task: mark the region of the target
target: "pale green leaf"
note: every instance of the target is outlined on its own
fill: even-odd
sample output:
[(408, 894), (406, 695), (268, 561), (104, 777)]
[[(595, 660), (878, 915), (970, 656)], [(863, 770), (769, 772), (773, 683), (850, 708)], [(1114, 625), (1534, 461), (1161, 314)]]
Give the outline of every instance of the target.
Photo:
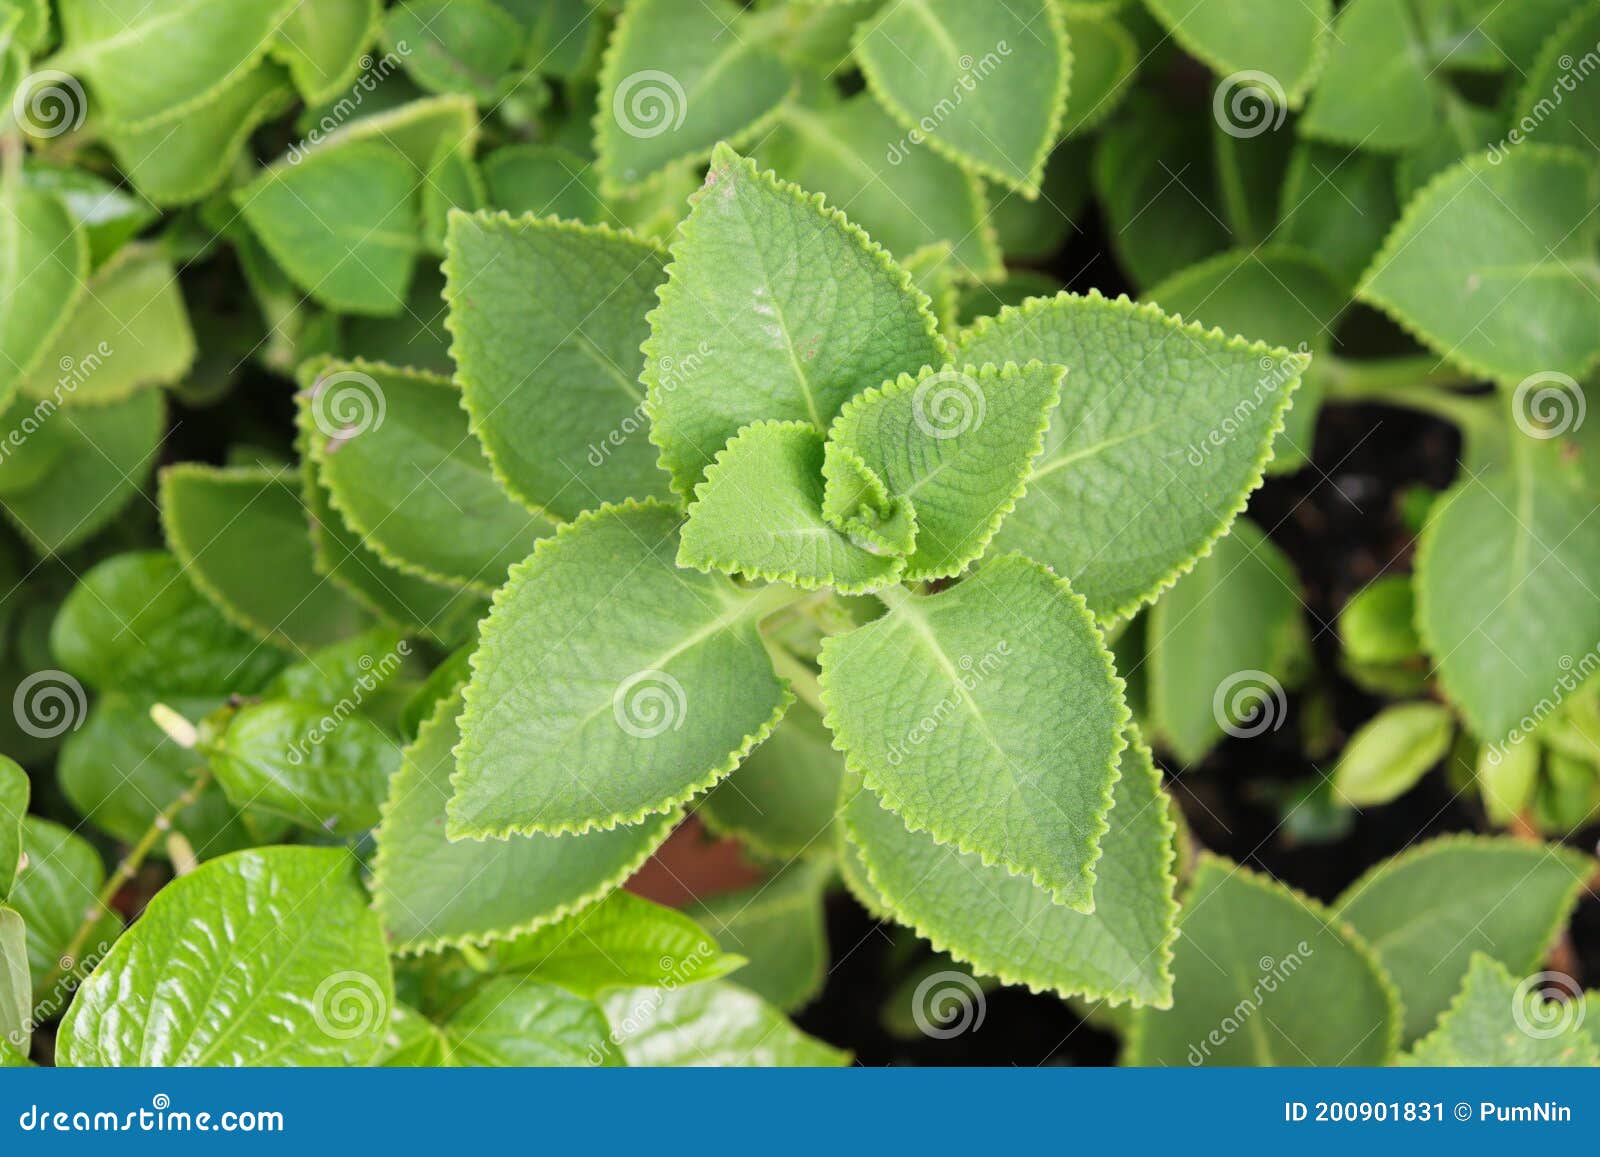
[(399, 55), (407, 74), (423, 89), (437, 93), (462, 93), (487, 106), (496, 100), (503, 79), (511, 70), (523, 49), (523, 28), (502, 8), (487, 0), (406, 0), (387, 12), (382, 32), (384, 46)]
[(1388, 707), (1366, 723), (1351, 736), (1335, 768), (1332, 787), (1340, 799), (1357, 808), (1385, 804), (1406, 793), (1449, 752), (1455, 732), (1454, 720), (1448, 708), (1436, 703), (1416, 702)]
[(906, 147), (929, 147), (981, 175), (1037, 196), (1045, 159), (1057, 138), (1067, 98), (1072, 56), (1061, 11), (1052, 0), (996, 0), (978, 5), (956, 0), (914, 0), (889, 7), (880, 17), (861, 23), (855, 56), (873, 92), (905, 130)]
[[(665, 838), (680, 817), (675, 813), (652, 817), (642, 824), (580, 835), (514, 835), (502, 840), (450, 842), (445, 836), (445, 819), (460, 732), (456, 722), (462, 699), (459, 689), (441, 699), (408, 748), (399, 772), (390, 781), (374, 866), (374, 902), (396, 951), (431, 951), (447, 946), (505, 940), (544, 927), (587, 908), (635, 871)], [(550, 942), (536, 936), (523, 938), (535, 947), (505, 949), (538, 969), (537, 945)], [(564, 983), (566, 972), (545, 978)]]
[(1524, 81), (1514, 109), (1513, 123), (1525, 136), (1534, 135), (1541, 143), (1569, 145), (1593, 154), (1600, 149), (1600, 109), (1594, 100), (1578, 93), (1576, 88), (1592, 76), (1592, 59), (1600, 40), (1600, 6), (1591, 3), (1576, 9), (1544, 43), (1536, 62)]
[[(529, 506), (569, 519), (606, 501), (667, 496), (668, 490), (647, 437), (639, 346), (649, 332), (645, 318), (663, 276), (664, 256), (652, 245), (609, 229), (479, 214), (451, 218), (445, 267), (452, 351), (472, 426), (507, 489)], [(658, 367), (670, 382), (696, 374), (701, 360), (691, 346), (675, 361)]]
[(555, 986), (523, 977), (500, 977), (488, 982), (438, 1030), (442, 1039), (442, 1055), (438, 1063), (447, 1067), (545, 1067), (614, 1066), (622, 1063), (603, 1012), (594, 1002)]
[(208, 863), (165, 886), (80, 988), (59, 1032), (58, 1063), (69, 1066), (346, 1066), (366, 1063), (379, 1050), (393, 997), (392, 979), (376, 917), (368, 910), (351, 855), (340, 848), (276, 847), (240, 852)]
[(1208, 65), (1223, 81), (1224, 90), (1242, 76), (1267, 86), (1275, 101), (1296, 108), (1321, 67), (1333, 18), (1333, 0), (1308, 0), (1285, 3), (1280, 0), (1146, 0), (1147, 6), (1185, 50)]
[(1457, 837), (1432, 840), (1374, 867), (1344, 893), (1335, 905), (1335, 915), (1367, 939), (1397, 988), (1404, 1012), (1404, 1040), (1411, 1041), (1431, 1030), (1461, 984), (1474, 953), (1483, 952), (1519, 974), (1536, 967), (1567, 918), (1593, 865), (1587, 858), (1561, 848), (1505, 839)]
[(91, 265), (98, 266), (158, 217), (160, 211), (135, 191), (86, 170), (42, 163), (32, 163), (24, 168), (24, 180), (27, 185), (54, 194), (75, 223), (88, 234)]
[(1437, 93), (1431, 78), (1434, 63), (1422, 46), (1410, 6), (1390, 0), (1352, 0), (1340, 11), (1331, 35), (1328, 57), (1320, 82), (1300, 126), (1305, 135), (1347, 146), (1388, 151), (1405, 150), (1436, 129)]
[(944, 365), (945, 347), (924, 298), (884, 251), (837, 211), (721, 147), (673, 247), (668, 279), (660, 291), (661, 304), (651, 315), (644, 372), (653, 440), (678, 492), (687, 497), (716, 453), (746, 424), (761, 419), (808, 421), (824, 432), (847, 399), (864, 388), (926, 365)]
[(797, 860), (766, 881), (750, 888), (716, 895), (692, 906), (688, 912), (714, 935), (724, 950), (736, 952), (749, 960), (732, 976), (732, 982), (751, 991), (784, 1012), (793, 1012), (810, 1002), (823, 989), (829, 958), (824, 906), (825, 890), (834, 872), (830, 859)]
[(1351, 597), (1340, 613), (1338, 624), (1341, 645), (1346, 656), (1356, 662), (1385, 664), (1405, 662), (1421, 655), (1422, 645), (1415, 627), (1415, 602), (1412, 579), (1405, 575), (1388, 575), (1374, 581)]
[(82, 294), (89, 274), (89, 238), (54, 193), (9, 181), (0, 192), (0, 404), (10, 399), (13, 385), (37, 365), (48, 345), (66, 322)]
[(1090, 295), (1035, 300), (979, 322), (960, 339), (957, 357), (973, 363), (1037, 360), (1068, 367), (1068, 377), (1025, 495), (995, 537), (993, 549), (1023, 551), (1068, 579), (1100, 619), (1124, 618), (1168, 586), (1224, 533), (1262, 478), (1262, 470), (1308, 357), (1184, 323), (1155, 307)]
[(1394, 161), (1385, 157), (1304, 141), (1297, 144), (1281, 182), (1280, 221), (1273, 235), (1278, 242), (1304, 251), (1327, 267), (1349, 290), (1354, 288), (1399, 215)]
[(854, 542), (873, 553), (908, 556), (915, 550), (917, 530), (916, 512), (909, 498), (890, 494), (886, 483), (867, 463), (856, 449), (837, 441), (828, 441), (824, 447), (821, 470), (824, 482), (821, 509), (827, 523), (849, 535)]
[(810, 1067), (847, 1065), (849, 1055), (798, 1030), (783, 1015), (757, 997), (724, 979), (670, 989), (641, 987), (613, 990), (599, 1002), (611, 1026), (612, 1035), (629, 1065), (644, 1067)]
[(637, 822), (654, 813), (668, 812), (728, 774), (776, 725), (793, 697), (773, 671), (756, 627), (776, 593), (786, 602), (793, 594), (778, 587), (766, 596), (734, 587), (727, 579), (678, 569), (678, 514), (670, 507), (654, 503), (606, 507), (568, 524), (513, 570), (482, 626), (465, 699), (448, 827), (451, 836), (503, 838), (514, 832), (560, 834)]
[(377, 32), (381, 9), (380, 0), (297, 0), (280, 26), (268, 52), (288, 68), (296, 89), (307, 104), (314, 106), (331, 99), (353, 84), (371, 60), (361, 55)]
[(1586, 999), (1584, 994), (1562, 991), (1555, 999), (1574, 1003), (1547, 1002), (1543, 988), (1519, 981), (1489, 954), (1474, 953), (1461, 990), (1434, 1030), (1399, 1060), (1399, 1064), (1437, 1067), (1543, 1068), (1600, 1066), (1600, 1047), (1583, 1029)]
[(913, 597), (893, 587), (890, 614), (823, 644), (821, 681), (827, 723), (854, 770), (913, 829), (1030, 879), (1075, 911), (1093, 911), (1094, 874), (1128, 713), (1109, 655), (1081, 597), (1036, 562), (1012, 555), (989, 563), (955, 587), (930, 597)]
[[(516, 216), (555, 217), (592, 223), (603, 221), (605, 213), (591, 163), (559, 147), (534, 144), (519, 144), (497, 149), (485, 159), (482, 168), (491, 206)], [(488, 219), (479, 217), (475, 223), (481, 228), (487, 226)]]
[[(1141, 52), (1134, 38), (1123, 25), (1109, 14), (1095, 14), (1066, 10), (1063, 15), (1071, 55), (1071, 74), (1066, 113), (1060, 131), (1063, 139), (1079, 135), (1097, 126), (1119, 106), (1141, 64)], [(1047, 179), (1043, 196), (1050, 196)]]

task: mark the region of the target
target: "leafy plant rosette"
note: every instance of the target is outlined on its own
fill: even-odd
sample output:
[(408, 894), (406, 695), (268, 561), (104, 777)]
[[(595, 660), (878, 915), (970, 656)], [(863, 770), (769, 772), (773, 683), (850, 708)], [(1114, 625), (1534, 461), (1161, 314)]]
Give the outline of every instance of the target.
[[(986, 993), (1003, 984), (1065, 1002), (1139, 1064), (1600, 1064), (1584, 1003), (1565, 930), (1595, 865), (1559, 842), (1600, 811), (1596, 486), (1584, 397), (1600, 357), (1594, 122), (1586, 102), (1549, 99), (1600, 37), (1595, 3), (1421, 5), (1246, 1), (404, 0), (0, 0), (0, 512), (0, 689), (13, 694), (0, 763), (0, 1064), (98, 1065), (841, 1065), (852, 1054), (795, 1024), (832, 976), (827, 915), (841, 889), (895, 936), (882, 1032), (942, 1044), (983, 1024)], [(1459, 439), (1461, 472), (1368, 518), (1404, 526), (1399, 547), (1346, 569), (1327, 612), (1265, 508), (1240, 517), (1268, 475), (1318, 474), (1319, 413), (1355, 403), (1421, 413)], [(1175, 797), (1211, 836), (1228, 825), (1162, 775), (1208, 774), (1250, 742), (1317, 773), (1251, 781), (1285, 841), (1334, 845), (1368, 813), (1444, 781), (1478, 828), (1337, 870), (1314, 897), (1200, 847)], [(643, 896), (705, 832), (735, 843), (755, 882), (671, 907)], [(1066, 246), (1106, 243), (1086, 264), (1101, 289), (1064, 290)]]

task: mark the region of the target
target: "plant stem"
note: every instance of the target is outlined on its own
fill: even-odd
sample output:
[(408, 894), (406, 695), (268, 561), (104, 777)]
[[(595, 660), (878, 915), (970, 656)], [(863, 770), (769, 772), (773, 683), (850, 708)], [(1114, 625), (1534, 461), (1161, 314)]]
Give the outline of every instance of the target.
[(810, 666), (779, 643), (768, 639), (768, 652), (779, 675), (787, 679), (796, 696), (820, 714), (825, 714), (818, 677)]
[(1320, 371), (1327, 398), (1332, 401), (1375, 402), (1423, 412), (1450, 422), (1470, 437), (1478, 438), (1491, 433), (1494, 425), (1493, 396), (1471, 396), (1455, 393), (1452, 388), (1472, 383), (1472, 378), (1428, 355), (1363, 362), (1354, 362), (1333, 358), (1323, 360)]

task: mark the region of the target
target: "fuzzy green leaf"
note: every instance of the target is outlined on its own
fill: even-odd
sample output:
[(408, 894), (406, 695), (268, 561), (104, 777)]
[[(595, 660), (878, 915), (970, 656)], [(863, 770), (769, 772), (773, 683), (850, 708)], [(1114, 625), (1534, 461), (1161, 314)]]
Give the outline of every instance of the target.
[(1507, 839), (1447, 838), (1431, 841), (1377, 865), (1348, 889), (1335, 905), (1335, 914), (1368, 940), (1397, 987), (1404, 1011), (1404, 1040), (1411, 1041), (1432, 1029), (1466, 976), (1473, 953), (1483, 952), (1520, 974), (1536, 967), (1571, 911), (1593, 865), (1587, 858), (1563, 849)]
[[(676, 813), (652, 817), (642, 824), (580, 835), (514, 835), (504, 840), (450, 842), (445, 836), (445, 819), (456, 763), (453, 751), (461, 737), (457, 722), (462, 700), (459, 690), (441, 699), (406, 751), (399, 771), (390, 782), (374, 867), (374, 902), (396, 951), (432, 951), (446, 946), (503, 940), (553, 924), (569, 914), (582, 911), (636, 870), (669, 833), (679, 818)], [(536, 933), (504, 951), (528, 962), (534, 972), (545, 962), (536, 952)], [(565, 973), (544, 977), (562, 984)]]
[(406, 72), (422, 89), (437, 93), (462, 93), (485, 105), (495, 103), (503, 81), (521, 53), (524, 34), (520, 25), (501, 7), (487, 0), (406, 0), (388, 11), (383, 26), (383, 44), (401, 57)]
[(1450, 709), (1436, 703), (1418, 702), (1387, 707), (1352, 734), (1334, 770), (1333, 790), (1344, 801), (1358, 808), (1391, 802), (1409, 790), (1449, 752), (1456, 728)]
[(1174, 830), (1159, 775), (1144, 744), (1135, 735), (1122, 753), (1095, 883), (1095, 912), (1085, 915), (1053, 902), (1049, 894), (1027, 881), (908, 829), (865, 789), (847, 803), (845, 828), (863, 863), (869, 884), (886, 909), (942, 950), (1007, 983), (1114, 1002), (1164, 1007), (1170, 1002), (1172, 945), (1177, 907), (1173, 897)]
[(878, 246), (839, 212), (721, 147), (675, 243), (660, 306), (651, 314), (644, 375), (653, 440), (679, 494), (689, 495), (716, 453), (746, 424), (761, 419), (808, 421), (823, 433), (846, 401), (865, 387), (924, 366), (945, 364), (945, 346), (924, 298)]
[[(606, 219), (592, 164), (560, 147), (535, 144), (518, 144), (497, 149), (485, 159), (482, 168), (491, 206), (515, 217), (529, 215), (538, 218), (553, 216), (592, 224)], [(475, 223), (484, 227), (492, 218), (478, 217)], [(555, 272), (566, 272), (568, 267), (558, 266)]]
[(1067, 577), (1100, 619), (1124, 618), (1173, 582), (1224, 532), (1262, 478), (1262, 469), (1308, 357), (1183, 323), (1156, 308), (1092, 294), (1036, 300), (980, 322), (962, 336), (957, 357), (974, 363), (1036, 360), (1068, 367), (1068, 378), (1022, 500), (997, 533), (994, 549), (1023, 551)]
[(870, 550), (824, 520), (824, 437), (805, 422), (758, 422), (744, 428), (721, 452), (695, 490), (695, 499), (689, 508), (677, 560), (681, 566), (785, 583), (807, 590), (830, 588), (845, 594), (868, 592), (898, 582), (906, 569), (904, 558)]
[(1308, 106), (1301, 129), (1305, 135), (1347, 146), (1389, 151), (1406, 149), (1436, 129), (1438, 94), (1430, 78), (1435, 63), (1421, 43), (1410, 6), (1387, 0), (1351, 0), (1340, 12), (1331, 36), (1328, 58), (1319, 85)]
[[(645, 318), (663, 276), (664, 257), (655, 247), (626, 234), (569, 224), (481, 214), (453, 216), (447, 236), (446, 297), (458, 377), (472, 425), (508, 490), (529, 506), (569, 519), (606, 501), (667, 496), (667, 478), (659, 471), (644, 427), (640, 345), (649, 332)], [(662, 367), (664, 372), (693, 374), (698, 363), (691, 348), (688, 361)]]
[[(1094, 128), (1115, 111), (1122, 100), (1141, 63), (1141, 49), (1125, 26), (1108, 14), (1069, 10), (1063, 15), (1072, 61), (1070, 87), (1066, 112), (1060, 131), (1063, 138), (1070, 138)], [(1048, 176), (1041, 199), (1051, 199)]]
[(675, 988), (630, 988), (611, 991), (600, 1002), (612, 1027), (612, 1033), (629, 1065), (644, 1067), (810, 1067), (847, 1065), (850, 1056), (802, 1032), (771, 1006), (725, 979)]
[(452, 837), (503, 838), (514, 832), (560, 834), (637, 822), (650, 814), (668, 812), (728, 774), (780, 719), (793, 696), (772, 669), (755, 625), (772, 603), (717, 576), (702, 576), (676, 567), (678, 514), (662, 504), (630, 504), (585, 515), (542, 542), (497, 594), (472, 661), (447, 830)]
[(1312, 0), (1287, 4), (1274, 0), (1146, 0), (1147, 6), (1185, 49), (1222, 77), (1224, 90), (1241, 75), (1264, 85), (1276, 101), (1297, 107), (1320, 67), (1333, 14), (1333, 0)]
[(855, 56), (873, 92), (905, 130), (910, 147), (927, 146), (978, 173), (1031, 195), (1037, 195), (1045, 159), (1056, 139), (1067, 98), (1071, 59), (1062, 13), (1052, 0), (994, 0), (981, 6), (956, 0), (918, 0), (889, 7), (881, 16), (860, 24)]
[(829, 429), (829, 440), (854, 451), (887, 486), (891, 496), (908, 501), (916, 515), (916, 550), (907, 561), (906, 579), (914, 581), (955, 576), (980, 556), (1022, 494), (1056, 404), (1065, 370), (1060, 366), (1031, 363), (1020, 370), (1014, 365), (925, 370), (916, 377), (905, 375), (882, 387), (870, 389), (849, 401)]
[(1414, 200), (1365, 275), (1359, 297), (1385, 311), (1448, 360), (1512, 386), (1533, 373), (1556, 372), (1582, 378), (1600, 357), (1600, 267), (1595, 256), (1600, 227), (1591, 210), (1600, 198), (1600, 169), (1592, 158), (1569, 150), (1527, 144), (1508, 153), (1498, 165), (1482, 155), (1465, 161), (1435, 179)]
[(1209, 856), (1196, 869), (1184, 906), (1174, 958), (1173, 1004), (1169, 1011), (1140, 1010), (1128, 1043), (1126, 1063), (1137, 1065), (1328, 1066), (1385, 1064), (1393, 1054), (1399, 1033), (1400, 1013), (1393, 990), (1367, 945), (1332, 919), (1322, 907), (1272, 880)]
[(1592, 1067), (1600, 1065), (1600, 1046), (1583, 1031), (1584, 994), (1576, 994), (1577, 1005), (1547, 1003), (1543, 992), (1518, 981), (1501, 963), (1485, 953), (1474, 953), (1461, 990), (1434, 1030), (1398, 1062), (1404, 1065), (1435, 1067)]
[(823, 644), (821, 683), (828, 724), (852, 766), (906, 825), (1015, 873), (1024, 873), (1074, 911), (1093, 911), (1094, 873), (1128, 712), (1108, 654), (1081, 598), (1039, 564), (1012, 555), (987, 564), (954, 589), (921, 599), (894, 588), (889, 615)]
[(873, 553), (909, 556), (915, 551), (917, 528), (916, 512), (909, 498), (890, 495), (886, 483), (867, 463), (858, 451), (837, 441), (828, 441), (824, 446), (821, 471), (824, 485), (821, 509), (824, 520), (831, 526), (846, 533), (855, 542)]
[(65, 323), (82, 295), (89, 271), (89, 247), (86, 232), (77, 225), (62, 202), (50, 192), (10, 182), (0, 193), (0, 307), (0, 403), (9, 400), (14, 384), (38, 364), (46, 348)]
[(365, 65), (361, 53), (371, 42), (377, 30), (381, 8), (380, 0), (297, 0), (282, 23), (268, 52), (287, 67), (297, 90), (308, 105), (317, 106), (353, 84)]
[(379, 1048), (393, 998), (392, 981), (376, 917), (367, 908), (351, 856), (342, 849), (275, 847), (237, 853), (211, 862), (163, 888), (80, 989), (60, 1029), (58, 1062), (69, 1066), (186, 1065), (191, 1066), (358, 1065), (370, 1060)]

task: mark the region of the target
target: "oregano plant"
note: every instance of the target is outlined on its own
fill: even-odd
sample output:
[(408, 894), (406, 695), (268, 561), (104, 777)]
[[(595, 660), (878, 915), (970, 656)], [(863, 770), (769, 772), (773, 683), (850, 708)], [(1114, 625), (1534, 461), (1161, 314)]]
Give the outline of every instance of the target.
[(1363, 0), (0, 0), (0, 702), (0, 1065), (7, 1066), (835, 1066), (890, 1063), (1595, 1067), (1594, 835), (1600, 815), (1600, 481), (1586, 399), (1600, 363), (1599, 1), (1409, 3)]

